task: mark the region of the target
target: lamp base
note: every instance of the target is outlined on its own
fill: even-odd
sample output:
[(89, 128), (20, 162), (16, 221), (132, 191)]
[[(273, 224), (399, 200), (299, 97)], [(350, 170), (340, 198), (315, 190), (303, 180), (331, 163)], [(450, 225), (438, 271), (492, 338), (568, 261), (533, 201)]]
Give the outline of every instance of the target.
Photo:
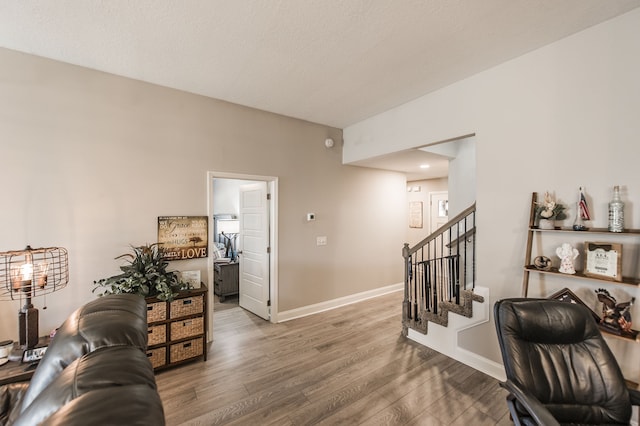
[(19, 344), (27, 349), (32, 349), (37, 345), (39, 340), (38, 325), (39, 317), (38, 310), (29, 303), (22, 308), (19, 313)]

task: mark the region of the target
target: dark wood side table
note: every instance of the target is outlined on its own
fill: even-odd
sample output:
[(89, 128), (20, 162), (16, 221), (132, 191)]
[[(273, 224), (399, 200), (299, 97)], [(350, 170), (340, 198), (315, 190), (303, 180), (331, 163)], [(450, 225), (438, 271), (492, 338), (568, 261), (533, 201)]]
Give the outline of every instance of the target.
[(219, 296), (220, 302), (224, 302), (226, 296), (237, 295), (239, 292), (239, 263), (236, 262), (232, 263), (214, 263), (214, 293)]
[[(0, 385), (30, 380), (35, 371), (35, 368), (28, 368), (29, 364), (18, 361), (9, 361), (0, 367)], [(39, 341), (36, 347), (48, 346), (50, 339), (47, 335), (46, 337), (40, 337)], [(13, 344), (15, 348), (20, 347), (17, 342)]]

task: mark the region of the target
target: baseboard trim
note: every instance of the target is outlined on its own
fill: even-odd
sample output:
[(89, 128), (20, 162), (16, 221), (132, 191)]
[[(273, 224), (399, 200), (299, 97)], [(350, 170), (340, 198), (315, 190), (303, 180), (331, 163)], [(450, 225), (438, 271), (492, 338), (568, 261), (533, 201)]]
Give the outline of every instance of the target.
[[(506, 378), (503, 365), (487, 358), (462, 348), (458, 346), (452, 347), (446, 344), (438, 344), (424, 335), (409, 328), (408, 333), (408, 338), (418, 343), (435, 350), (445, 355), (503, 382)], [(430, 323), (429, 327), (433, 327)]]
[(473, 368), (491, 376), (501, 381), (505, 381), (505, 374), (503, 365), (459, 346), (458, 340), (460, 332), (488, 322), (490, 313), (489, 308), (490, 292), (488, 288), (476, 286), (474, 292), (484, 298), (484, 303), (473, 301), (473, 318), (466, 318), (450, 313), (449, 327), (443, 327), (437, 324), (429, 323), (427, 335), (408, 329), (408, 338), (414, 341), (437, 351)]
[(405, 288), (403, 283), (399, 283), (339, 298), (282, 312), (277, 313), (277, 322), (280, 323), (334, 309), (347, 305), (355, 303), (397, 291), (401, 291)]

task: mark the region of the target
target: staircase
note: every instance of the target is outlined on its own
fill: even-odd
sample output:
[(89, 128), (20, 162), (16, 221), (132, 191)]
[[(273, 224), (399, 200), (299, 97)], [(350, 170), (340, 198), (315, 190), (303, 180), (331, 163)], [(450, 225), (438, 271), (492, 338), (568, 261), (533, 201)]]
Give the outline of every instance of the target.
[(409, 328), (427, 335), (428, 323), (432, 322), (447, 327), (449, 323), (449, 313), (455, 313), (471, 319), (473, 312), (473, 301), (484, 303), (484, 297), (474, 293), (475, 279), (475, 217), (476, 209), (475, 203), (412, 248), (405, 244), (403, 250), (405, 266), (405, 279), (403, 309), (403, 335), (407, 337)]

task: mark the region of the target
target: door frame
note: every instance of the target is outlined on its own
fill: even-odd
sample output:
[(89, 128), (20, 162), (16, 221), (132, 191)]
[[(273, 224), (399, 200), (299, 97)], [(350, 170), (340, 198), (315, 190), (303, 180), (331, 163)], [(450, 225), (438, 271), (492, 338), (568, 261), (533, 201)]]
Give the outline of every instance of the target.
[[(270, 301), (270, 322), (274, 323), (278, 323), (278, 242), (277, 238), (278, 234), (278, 177), (245, 174), (214, 171), (208, 171), (206, 176), (207, 182), (206, 186), (207, 190), (207, 215), (209, 219), (208, 230), (210, 244), (213, 244), (214, 238), (213, 222), (211, 219), (213, 215), (214, 207), (213, 180), (217, 178), (222, 179), (231, 179), (257, 181), (263, 181), (267, 182), (267, 191), (270, 195), (269, 212), (269, 245), (270, 249), (269, 264), (269, 283), (270, 289), (269, 293)], [(213, 312), (213, 294), (214, 290), (213, 273), (213, 258), (210, 254), (207, 259), (207, 271), (209, 292), (208, 293), (208, 306), (211, 306), (211, 312)], [(213, 321), (213, 315), (208, 315), (209, 321), (208, 328), (209, 332), (208, 341), (212, 340), (214, 326)]]

